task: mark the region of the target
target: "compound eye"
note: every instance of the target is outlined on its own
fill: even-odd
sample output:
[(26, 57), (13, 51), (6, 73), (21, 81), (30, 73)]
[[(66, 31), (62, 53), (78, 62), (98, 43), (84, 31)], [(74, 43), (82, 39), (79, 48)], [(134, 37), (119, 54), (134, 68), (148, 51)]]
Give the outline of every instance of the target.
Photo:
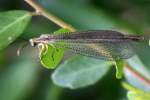
[(33, 39), (30, 39), (29, 41), (31, 45), (32, 46), (34, 47), (38, 44), (34, 42)]

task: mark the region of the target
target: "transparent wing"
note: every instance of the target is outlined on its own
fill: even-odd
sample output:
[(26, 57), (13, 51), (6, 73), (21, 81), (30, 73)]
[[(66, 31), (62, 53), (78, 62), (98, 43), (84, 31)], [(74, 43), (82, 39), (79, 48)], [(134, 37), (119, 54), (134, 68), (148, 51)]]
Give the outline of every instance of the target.
[(69, 49), (73, 52), (83, 55), (92, 57), (107, 60), (114, 60), (127, 59), (133, 56), (134, 54), (132, 48), (133, 47), (132, 42), (138, 42), (142, 40), (143, 40), (143, 38), (142, 36), (124, 35), (119, 32), (110, 30), (97, 30), (93, 31), (85, 31), (77, 32), (70, 34), (71, 33), (60, 35), (55, 35), (51, 36), (51, 34), (48, 38), (50, 42), (48, 43), (52, 43), (51, 40), (53, 40), (55, 45), (58, 47), (68, 48)]
[(60, 48), (60, 47), (62, 48), (66, 48), (70, 50), (75, 53), (83, 55), (92, 57), (105, 60), (114, 60), (127, 59), (133, 56), (134, 54), (134, 52), (132, 50), (132, 45), (128, 42), (103, 42), (101, 43), (92, 43), (88, 44), (84, 43), (55, 43), (56, 47)]
[(119, 32), (110, 30), (93, 30), (89, 31), (83, 31), (77, 32), (67, 33), (60, 35), (61, 34), (57, 35), (49, 35), (49, 39), (51, 40), (52, 39), (56, 42), (62, 42), (77, 43), (93, 43), (108, 42), (119, 42), (134, 41), (138, 41), (143, 40), (143, 37), (141, 36), (128, 35), (124, 35)]

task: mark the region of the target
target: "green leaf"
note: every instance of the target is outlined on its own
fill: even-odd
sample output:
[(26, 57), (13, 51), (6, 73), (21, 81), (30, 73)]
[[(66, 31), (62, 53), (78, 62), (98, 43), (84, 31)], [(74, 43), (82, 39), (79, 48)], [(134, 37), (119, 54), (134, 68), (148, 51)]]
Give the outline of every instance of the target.
[(19, 11), (15, 11), (1, 12), (0, 15), (0, 50), (1, 50), (7, 46), (11, 43), (20, 35), (21, 35), (26, 27), (30, 20), (32, 15), (31, 14), (30, 12), (18, 10)]
[(45, 68), (52, 69), (56, 67), (60, 62), (64, 55), (64, 50), (62, 49), (58, 49), (49, 45), (47, 45), (48, 47), (45, 53), (45, 50), (43, 49), (41, 54), (40, 57), (41, 63)]
[(143, 92), (139, 92), (129, 91), (127, 95), (128, 99), (131, 100), (150, 100), (150, 93)]
[[(52, 69), (56, 67), (57, 67), (57, 66), (60, 62), (62, 59), (64, 55), (65, 50), (61, 48), (56, 48), (54, 44), (53, 46), (51, 45), (47, 45), (49, 44), (44, 45), (43, 43), (43, 48), (40, 49), (40, 57), (41, 63), (45, 68)], [(66, 29), (61, 29), (53, 33), (56, 34), (62, 34), (66, 32), (70, 32)]]
[(54, 32), (54, 34), (63, 34), (71, 31), (69, 31), (69, 30), (65, 28), (63, 28), (59, 29), (59, 30)]
[(74, 89), (83, 87), (91, 85), (95, 83), (103, 77), (107, 72), (112, 64), (113, 63), (108, 62), (104, 62), (104, 61), (87, 57), (81, 56), (76, 56), (74, 57), (73, 57), (68, 60), (67, 60), (56, 69), (52, 75), (52, 79), (54, 83), (60, 86), (69, 88)]
[(123, 77), (123, 73), (124, 61), (122, 60), (118, 61), (115, 62), (116, 72), (116, 77), (117, 79), (121, 79)]
[(124, 84), (122, 84), (124, 88), (127, 88), (125, 89), (129, 90), (127, 94), (128, 99), (131, 100), (150, 100), (150, 92), (146, 92), (136, 88), (124, 82), (122, 83)]

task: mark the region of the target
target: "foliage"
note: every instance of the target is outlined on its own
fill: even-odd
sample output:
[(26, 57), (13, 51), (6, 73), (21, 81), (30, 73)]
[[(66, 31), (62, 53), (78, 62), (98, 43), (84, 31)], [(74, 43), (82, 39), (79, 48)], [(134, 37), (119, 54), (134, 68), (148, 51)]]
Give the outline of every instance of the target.
[[(125, 1), (111, 0), (69, 0), (71, 1), (63, 0), (62, 1), (58, 0), (53, 1), (51, 0), (39, 0), (35, 1), (44, 7), (44, 12), (46, 8), (49, 14), (54, 14), (55, 16), (52, 15), (50, 20), (59, 25), (63, 21), (71, 25), (67, 25), (63, 24), (61, 28), (42, 18), (48, 16), (41, 16), (37, 18), (32, 16), (41, 15), (44, 13), (32, 12), (28, 10), (15, 10), (5, 11), (11, 9), (10, 5), (4, 6), (3, 4), (11, 2), (8, 0), (2, 0), (0, 3), (0, 10), (4, 10), (0, 14), (0, 84), (0, 99), (5, 100), (36, 100), (55, 100), (62, 99), (60, 100), (72, 99), (72, 100), (76, 99), (83, 100), (81, 99), (92, 100), (90, 99), (97, 100), (103, 98), (106, 100), (114, 99), (115, 100), (121, 98), (125, 100), (126, 94), (129, 100), (149, 100), (150, 82), (150, 65), (149, 60), (150, 58), (149, 53), (150, 47), (148, 47), (148, 42), (147, 44), (143, 43), (141, 47), (135, 51), (136, 55), (132, 58), (127, 60), (114, 62), (101, 60), (87, 57), (79, 55), (73, 55), (68, 52), (67, 53), (67, 49), (58, 48), (54, 45), (48, 44), (42, 44), (39, 48), (38, 52), (34, 49), (28, 48), (24, 49), (22, 54), (20, 57), (16, 57), (15, 53), (19, 43), (23, 42), (22, 40), (24, 39), (28, 41), (30, 39), (29, 37), (33, 38), (38, 35), (48, 32), (48, 33), (53, 32), (53, 34), (63, 34), (67, 32), (71, 31), (71, 26), (75, 27), (77, 30), (103, 29), (116, 30), (124, 33), (131, 34), (137, 34), (149, 33), (150, 20), (149, 13), (149, 1), (132, 0), (124, 2)], [(124, 89), (119, 85), (121, 80), (124, 75), (125, 77), (125, 81), (129, 83), (123, 83), (123, 87), (127, 90), (127, 94), (123, 93)], [(19, 7), (16, 9), (21, 9), (20, 6), (24, 7), (25, 2), (19, 6), (13, 2), (14, 7)], [(37, 58), (39, 52), (39, 59), (41, 63), (44, 68), (40, 67)], [(114, 72), (114, 65), (116, 68), (116, 79)], [(115, 88), (113, 83), (118, 84)], [(49, 75), (51, 75), (52, 83), (49, 77)], [(118, 90), (118, 92), (110, 92), (115, 90)], [(51, 69), (55, 70), (47, 70), (43, 68)], [(62, 18), (62, 21), (56, 18)], [(106, 90), (110, 90), (109, 94)], [(19, 3), (19, 0), (15, 1)], [(106, 85), (108, 87), (102, 87)], [(89, 98), (91, 96), (94, 98)], [(31, 22), (31, 18), (33, 19)], [(97, 91), (99, 92), (92, 92)]]
[(68, 87), (72, 89), (74, 89), (84, 87), (93, 84), (103, 77), (110, 68), (110, 67), (112, 64), (112, 63), (90, 58), (78, 56), (74, 57), (73, 57), (66, 61), (57, 68), (52, 75), (52, 78), (55, 84), (56, 84), (63, 87)]
[(129, 89), (127, 96), (129, 99), (130, 100), (149, 100), (150, 98), (150, 92), (145, 92), (139, 89), (137, 89), (134, 87), (126, 83), (123, 83), (123, 85), (128, 91)]
[(0, 20), (1, 18), (0, 23), (1, 23), (0, 26), (0, 36), (1, 34), (0, 39), (1, 43), (0, 46), (0, 50), (1, 50), (11, 43), (20, 35), (21, 35), (29, 22), (31, 18), (31, 16), (30, 12), (18, 10), (19, 11), (15, 11), (1, 12), (0, 15)]

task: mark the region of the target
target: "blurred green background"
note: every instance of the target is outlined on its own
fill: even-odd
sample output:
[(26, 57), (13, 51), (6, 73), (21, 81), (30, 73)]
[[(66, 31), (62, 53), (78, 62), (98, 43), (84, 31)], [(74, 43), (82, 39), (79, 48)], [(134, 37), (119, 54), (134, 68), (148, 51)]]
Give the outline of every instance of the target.
[[(50, 33), (55, 31), (60, 28), (50, 21), (42, 17), (33, 17), (31, 22), (28, 27), (20, 37), (14, 42), (5, 49), (0, 52), (0, 100), (84, 100), (82, 99), (89, 100), (126, 100), (126, 91), (121, 87), (120, 80), (115, 79), (115, 69), (113, 68), (100, 80), (95, 84), (91, 86), (80, 89), (72, 90), (64, 88), (59, 87), (53, 84), (50, 76), (53, 70), (48, 70), (42, 67), (39, 62), (37, 48), (33, 48), (29, 46), (23, 50), (21, 56), (17, 57), (16, 52), (17, 48), (21, 45), (26, 41), (33, 37), (38, 36), (44, 33)], [(150, 8), (150, 0), (38, 0), (39, 3), (46, 8), (46, 9), (62, 19), (66, 22), (70, 24), (79, 30), (98, 29), (113, 29), (133, 32), (137, 34), (145, 34), (149, 33), (150, 29), (150, 12), (149, 14)], [(22, 0), (0, 0), (0, 11), (16, 10), (16, 9), (32, 11), (34, 10)]]

